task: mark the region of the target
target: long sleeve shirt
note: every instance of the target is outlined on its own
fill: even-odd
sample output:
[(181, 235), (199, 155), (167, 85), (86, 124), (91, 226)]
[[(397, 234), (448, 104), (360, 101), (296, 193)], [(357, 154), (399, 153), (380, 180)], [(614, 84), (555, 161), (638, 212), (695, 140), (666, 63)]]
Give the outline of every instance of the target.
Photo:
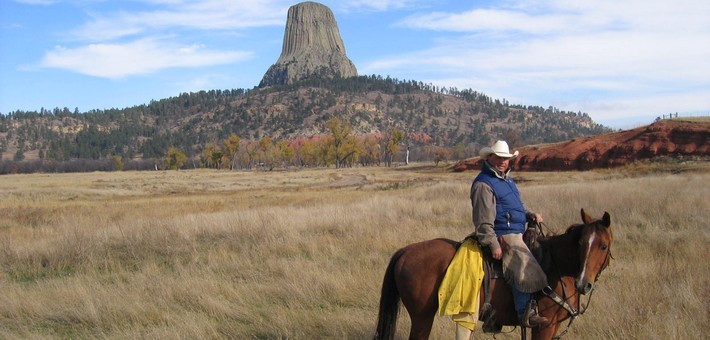
[(495, 196), (491, 188), (488, 184), (479, 181), (472, 184), (470, 195), (472, 206), (472, 219), (474, 227), (474, 233), (481, 246), (489, 247), (491, 251), (500, 248), (494, 229), (494, 223), (496, 215), (496, 201)]

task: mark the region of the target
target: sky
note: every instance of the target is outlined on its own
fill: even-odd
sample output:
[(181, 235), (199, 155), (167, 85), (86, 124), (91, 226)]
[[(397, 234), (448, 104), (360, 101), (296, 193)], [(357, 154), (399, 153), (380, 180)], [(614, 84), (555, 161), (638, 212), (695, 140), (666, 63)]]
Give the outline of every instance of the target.
[[(320, 2), (333, 10), (349, 58), (353, 61), (360, 75), (378, 75), (461, 89), (471, 89), (514, 104), (555, 107), (561, 110), (587, 113), (595, 122), (621, 129), (646, 125), (663, 114), (710, 115), (710, 0), (510, 0), (490, 1), (404, 0), (341, 0)], [(188, 92), (218, 89), (254, 88), (281, 53), (287, 11), (296, 1), (266, 0), (0, 0), (0, 113), (58, 108), (85, 111), (136, 106)]]

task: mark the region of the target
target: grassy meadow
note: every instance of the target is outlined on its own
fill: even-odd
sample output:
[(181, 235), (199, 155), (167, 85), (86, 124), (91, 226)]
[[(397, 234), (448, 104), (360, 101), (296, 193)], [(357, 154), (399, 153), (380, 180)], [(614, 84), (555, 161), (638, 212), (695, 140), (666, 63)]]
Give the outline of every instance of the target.
[[(5, 339), (287, 339), (370, 339), (374, 334), (382, 275), (392, 253), (406, 244), (438, 237), (460, 240), (471, 232), (469, 190), (474, 173), (454, 173), (420, 164), (407, 167), (299, 170), (266, 172), (182, 171), (12, 175), (0, 176), (0, 338)], [(635, 165), (621, 169), (584, 172), (520, 173), (515, 175), (527, 206), (542, 213), (548, 226), (558, 232), (579, 221), (580, 207), (596, 218), (609, 211), (615, 238), (612, 248), (614, 259), (601, 277), (588, 312), (574, 323), (565, 339), (697, 339), (710, 337), (710, 226), (710, 164), (706, 163)], [(455, 325), (446, 318), (436, 318), (431, 339), (453, 339)], [(400, 316), (398, 338), (407, 339), (409, 319), (405, 311)], [(517, 331), (496, 336), (500, 339), (519, 338)], [(476, 332), (476, 338), (493, 339), (493, 335)]]

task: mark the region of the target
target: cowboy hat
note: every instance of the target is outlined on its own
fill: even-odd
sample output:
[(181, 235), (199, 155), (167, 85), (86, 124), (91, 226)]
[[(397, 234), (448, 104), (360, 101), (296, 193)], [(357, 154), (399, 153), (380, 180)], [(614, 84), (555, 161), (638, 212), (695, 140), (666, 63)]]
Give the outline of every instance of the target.
[(498, 140), (491, 147), (485, 147), (480, 150), (479, 154), (481, 158), (485, 159), (492, 154), (495, 154), (500, 157), (505, 158), (513, 159), (517, 157), (519, 153), (517, 150), (511, 154), (507, 142)]

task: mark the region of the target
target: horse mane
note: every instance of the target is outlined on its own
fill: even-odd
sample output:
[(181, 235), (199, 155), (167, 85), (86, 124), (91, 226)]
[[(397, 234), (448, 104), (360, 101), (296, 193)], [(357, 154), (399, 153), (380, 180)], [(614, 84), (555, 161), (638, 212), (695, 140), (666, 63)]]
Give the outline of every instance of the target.
[(566, 243), (568, 238), (578, 240), (581, 235), (582, 231), (585, 226), (584, 224), (573, 224), (566, 229), (564, 233), (560, 234), (555, 234), (547, 235), (543, 238), (540, 238), (539, 241), (542, 245), (547, 246), (552, 245), (556, 245), (561, 242)]
[[(579, 241), (585, 226), (584, 224), (573, 224), (566, 229), (564, 233), (560, 234), (552, 234), (538, 240), (539, 244), (539, 250), (537, 255), (538, 261), (545, 272), (549, 274), (553, 270), (560, 273), (574, 273), (579, 267), (577, 256), (569, 256), (569, 254), (576, 254), (579, 247)], [(568, 255), (555, 257), (554, 253), (561, 253)]]

